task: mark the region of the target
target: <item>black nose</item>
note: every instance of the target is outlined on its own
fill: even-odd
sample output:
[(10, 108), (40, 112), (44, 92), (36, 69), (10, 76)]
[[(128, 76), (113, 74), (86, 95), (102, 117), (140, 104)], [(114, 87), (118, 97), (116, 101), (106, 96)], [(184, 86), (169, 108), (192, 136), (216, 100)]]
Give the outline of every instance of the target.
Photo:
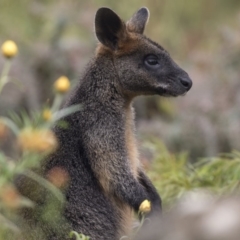
[(180, 80), (181, 83), (188, 92), (192, 86), (192, 80), (187, 76), (183, 77), (181, 77)]

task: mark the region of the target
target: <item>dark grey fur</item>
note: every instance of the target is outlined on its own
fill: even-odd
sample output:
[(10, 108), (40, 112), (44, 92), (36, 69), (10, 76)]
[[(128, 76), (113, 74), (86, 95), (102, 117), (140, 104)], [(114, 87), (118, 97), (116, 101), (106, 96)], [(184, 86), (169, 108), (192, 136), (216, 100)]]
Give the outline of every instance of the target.
[(177, 66), (166, 51), (160, 46), (142, 35), (148, 18), (148, 10), (144, 8), (140, 9), (126, 25), (111, 9), (101, 7), (97, 12), (95, 21), (96, 35), (100, 43), (96, 55), (89, 64), (80, 82), (63, 107), (70, 106), (74, 104), (81, 104), (84, 109), (65, 118), (69, 125), (68, 129), (55, 128), (55, 132), (60, 142), (60, 146), (57, 152), (48, 160), (44, 170), (45, 174), (54, 167), (58, 166), (63, 168), (70, 174), (70, 183), (65, 192), (67, 201), (64, 211), (64, 215), (72, 229), (90, 236), (92, 240), (118, 240), (122, 234), (126, 234), (124, 223), (129, 214), (128, 208), (137, 212), (141, 203), (146, 199), (151, 200), (152, 210), (149, 215), (158, 215), (161, 211), (161, 200), (156, 190), (142, 169), (136, 156), (136, 148), (134, 140), (134, 119), (131, 104), (132, 100), (135, 96), (156, 94), (164, 96), (177, 96), (186, 93), (191, 87), (191, 81), (186, 72)]

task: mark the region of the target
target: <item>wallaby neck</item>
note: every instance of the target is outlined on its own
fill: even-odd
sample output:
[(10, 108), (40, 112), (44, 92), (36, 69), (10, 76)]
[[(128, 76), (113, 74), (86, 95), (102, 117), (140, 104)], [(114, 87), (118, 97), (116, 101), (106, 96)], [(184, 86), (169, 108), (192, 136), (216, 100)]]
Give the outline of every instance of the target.
[(92, 60), (89, 64), (81, 80), (79, 85), (73, 95), (79, 97), (77, 103), (75, 97), (71, 98), (76, 102), (70, 100), (70, 104), (76, 104), (80, 103), (84, 101), (98, 102), (104, 105), (111, 107), (123, 108), (127, 108), (131, 106), (132, 99), (121, 92), (121, 83), (118, 76), (112, 60), (110, 56), (105, 56), (101, 55), (94, 58)]

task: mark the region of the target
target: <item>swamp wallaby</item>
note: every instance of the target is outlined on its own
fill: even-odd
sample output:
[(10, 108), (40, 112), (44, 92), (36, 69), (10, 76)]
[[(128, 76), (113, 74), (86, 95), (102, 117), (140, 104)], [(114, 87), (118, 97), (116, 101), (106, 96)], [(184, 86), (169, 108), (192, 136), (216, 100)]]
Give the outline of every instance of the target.
[(95, 23), (95, 30), (97, 38), (100, 42), (97, 48), (95, 57), (90, 62), (81, 80), (64, 105), (66, 107), (76, 104), (82, 104), (82, 110), (68, 116), (64, 119), (68, 124), (67, 130), (56, 126), (54, 130), (59, 140), (59, 149), (48, 160), (44, 170), (46, 175), (55, 167), (63, 168), (69, 175), (69, 184), (64, 193), (66, 197), (66, 204), (64, 208), (64, 215), (72, 230), (90, 236), (92, 240), (116, 240), (127, 234), (131, 228), (133, 210), (137, 213), (142, 202), (148, 199), (151, 203), (151, 210), (147, 215), (161, 214), (161, 200), (156, 190), (144, 172), (139, 161), (135, 137), (134, 120), (134, 115), (131, 103), (134, 97), (141, 95), (177, 96), (185, 94), (191, 87), (192, 83), (187, 73), (178, 66), (163, 47), (143, 35), (144, 29), (149, 17), (148, 8), (142, 8), (125, 24), (114, 11), (108, 8), (101, 8), (96, 12)]

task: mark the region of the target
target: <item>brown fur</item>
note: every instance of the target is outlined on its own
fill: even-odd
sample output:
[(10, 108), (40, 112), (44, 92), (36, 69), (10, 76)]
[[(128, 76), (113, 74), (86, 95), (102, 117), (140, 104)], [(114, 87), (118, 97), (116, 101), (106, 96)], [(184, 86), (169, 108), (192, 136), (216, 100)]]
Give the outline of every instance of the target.
[(127, 35), (126, 39), (125, 39), (119, 43), (118, 49), (115, 51), (104, 46), (105, 45), (99, 44), (96, 50), (96, 55), (101, 55), (110, 54), (116, 57), (119, 57), (128, 54), (130, 54), (138, 49), (139, 45), (138, 46), (138, 41), (139, 37), (135, 34), (130, 32), (127, 32)]
[(139, 154), (138, 152), (135, 134), (134, 119), (134, 111), (131, 105), (129, 106), (128, 106), (126, 110), (126, 114), (125, 131), (126, 145), (128, 156), (128, 158), (130, 166), (132, 173), (137, 180), (138, 174), (138, 170), (140, 167)]

